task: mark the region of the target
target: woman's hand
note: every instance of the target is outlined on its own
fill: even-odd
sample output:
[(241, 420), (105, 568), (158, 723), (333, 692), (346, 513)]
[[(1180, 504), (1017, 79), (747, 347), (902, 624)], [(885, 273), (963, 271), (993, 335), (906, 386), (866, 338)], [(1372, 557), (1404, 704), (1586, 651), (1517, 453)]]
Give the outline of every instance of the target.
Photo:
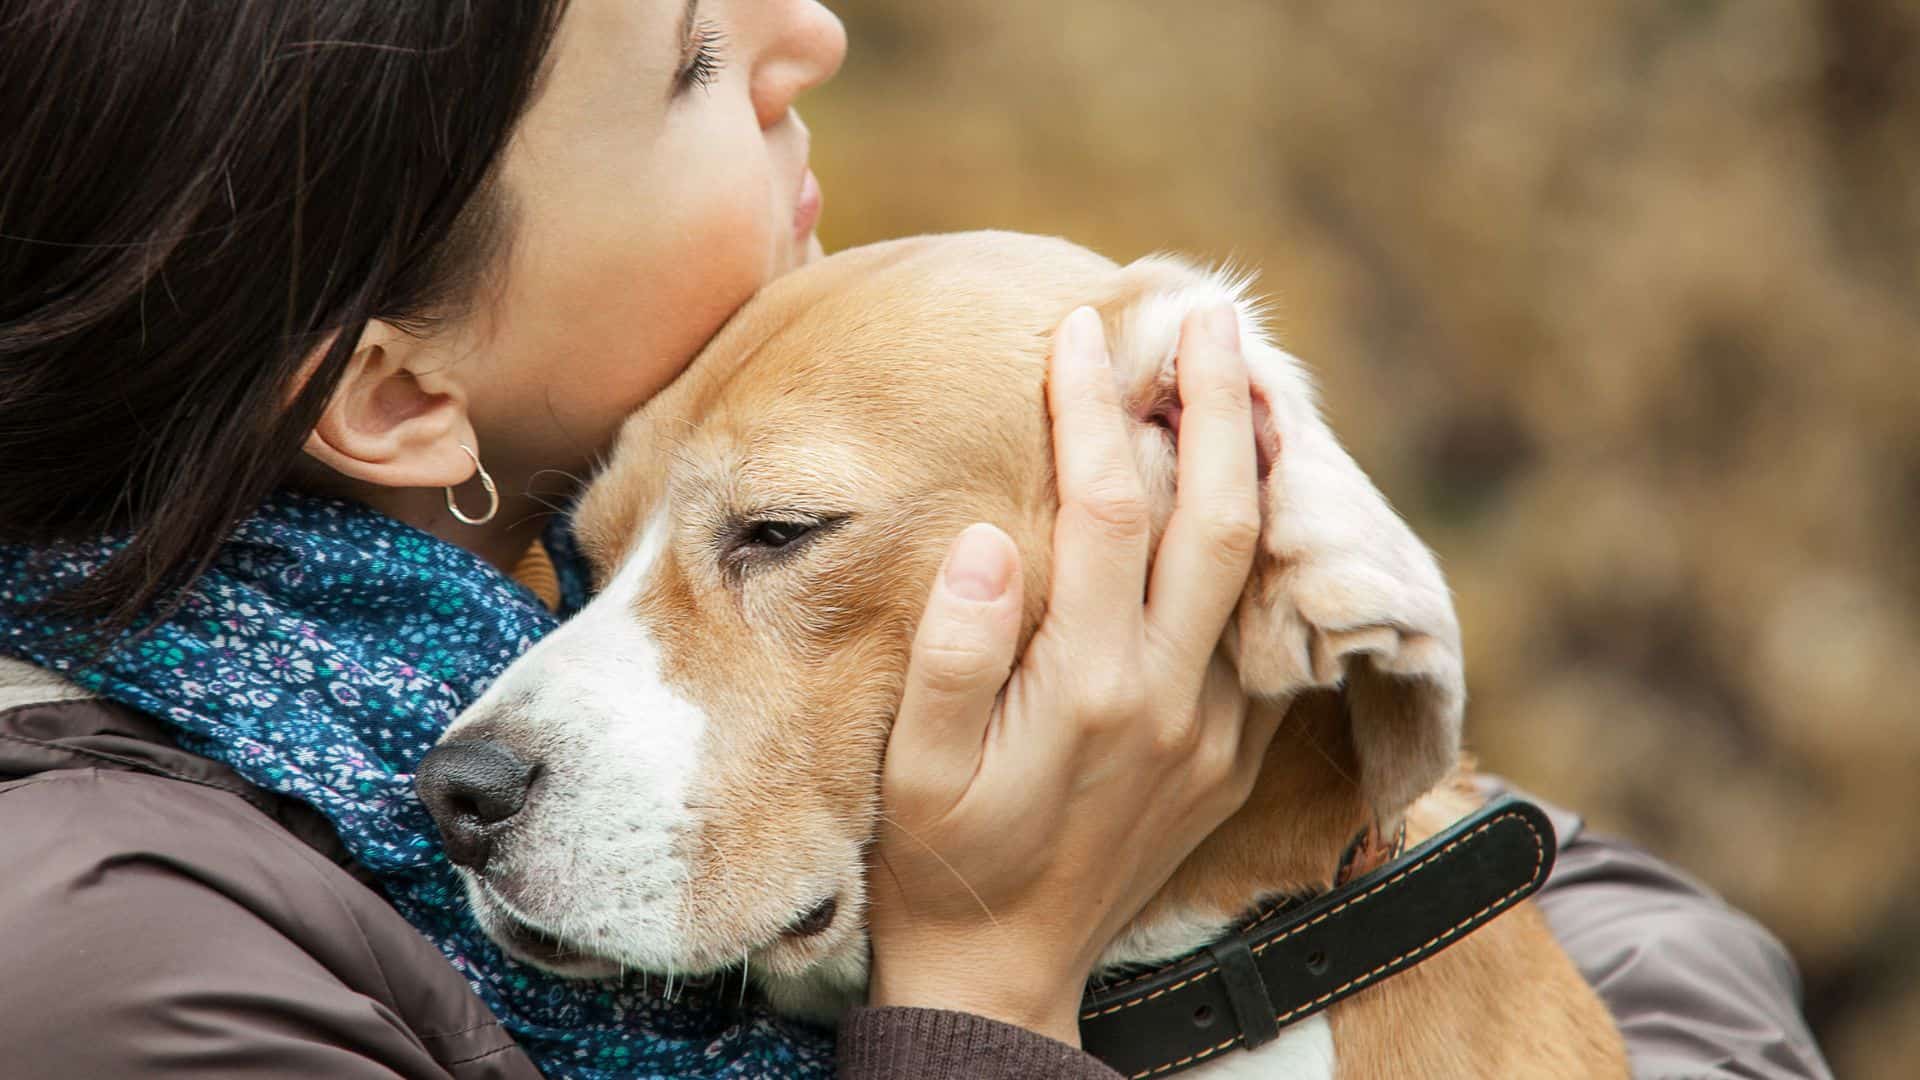
[(1179, 347), (1178, 382), (1182, 406), (1176, 510), (1150, 565), (1148, 515), (1099, 321), (1090, 309), (1074, 311), (1057, 332), (1048, 387), (1061, 504), (1053, 541), (1054, 577), (1048, 613), (1009, 682), (1023, 596), (1017, 554), (1008, 536), (988, 525), (973, 525), (955, 541), (928, 604), (883, 772), (884, 818), (871, 866), (872, 1003), (960, 1009), (1011, 1022), (1078, 1045), (1078, 1005), (1091, 965), (1197, 844), (1245, 801), (1272, 733), (1272, 724), (1250, 724), (1235, 674), (1216, 655), (1217, 643), (1245, 583), (1258, 537), (1259, 509), (1249, 390), (1233, 309), (1226, 306), (1188, 318)]

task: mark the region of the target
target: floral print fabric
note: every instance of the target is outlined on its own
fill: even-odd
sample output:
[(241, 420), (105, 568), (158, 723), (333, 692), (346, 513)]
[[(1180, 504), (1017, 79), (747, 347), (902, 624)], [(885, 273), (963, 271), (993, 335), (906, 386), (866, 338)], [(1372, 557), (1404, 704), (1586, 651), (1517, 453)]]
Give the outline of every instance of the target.
[[(833, 1062), (829, 1035), (720, 1000), (671, 1002), (649, 992), (640, 978), (584, 982), (553, 977), (505, 956), (467, 916), (462, 889), (413, 786), (414, 768), (457, 714), (557, 621), (531, 593), (466, 551), (351, 502), (282, 492), (239, 526), (173, 616), (97, 656), (85, 627), (35, 613), (40, 601), (100, 567), (122, 541), (117, 538), (40, 548), (0, 544), (0, 651), (62, 673), (87, 689), (163, 720), (184, 748), (230, 765), (255, 785), (312, 805), (329, 819), (356, 860), (371, 870), (394, 907), (439, 948), (550, 1078), (830, 1076)], [(562, 528), (552, 545), (567, 601), (582, 602), (581, 576)]]

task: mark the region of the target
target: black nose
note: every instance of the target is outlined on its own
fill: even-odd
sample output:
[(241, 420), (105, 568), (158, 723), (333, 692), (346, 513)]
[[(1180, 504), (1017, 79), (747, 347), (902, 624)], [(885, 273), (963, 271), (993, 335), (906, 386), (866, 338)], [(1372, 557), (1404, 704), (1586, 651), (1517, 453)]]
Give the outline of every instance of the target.
[(449, 856), (455, 863), (479, 871), (487, 861), (493, 840), (505, 823), (523, 808), (529, 788), (538, 771), (501, 744), (483, 739), (441, 744), (423, 758), (416, 779), (417, 789), (441, 832)]

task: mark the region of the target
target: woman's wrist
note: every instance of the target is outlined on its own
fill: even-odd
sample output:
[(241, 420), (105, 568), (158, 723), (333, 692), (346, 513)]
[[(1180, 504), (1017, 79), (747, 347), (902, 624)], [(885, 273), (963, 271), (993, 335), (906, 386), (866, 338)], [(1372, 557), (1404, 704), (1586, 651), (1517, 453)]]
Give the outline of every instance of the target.
[(911, 1007), (964, 1012), (1024, 1028), (1075, 1047), (1079, 1045), (1078, 1014), (1085, 983), (1084, 972), (1066, 976), (1057, 971), (1058, 964), (1030, 962), (1016, 952), (1000, 951), (979, 955), (961, 949), (934, 956), (876, 958), (868, 994), (868, 1004), (877, 1007)]

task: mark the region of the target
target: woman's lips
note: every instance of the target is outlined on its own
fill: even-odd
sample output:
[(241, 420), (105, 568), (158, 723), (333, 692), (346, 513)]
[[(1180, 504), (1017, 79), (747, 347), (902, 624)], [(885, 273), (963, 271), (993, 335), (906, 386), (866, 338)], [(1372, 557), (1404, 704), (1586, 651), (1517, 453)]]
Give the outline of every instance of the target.
[(809, 166), (804, 174), (796, 202), (794, 216), (794, 237), (803, 242), (813, 230), (820, 218), (823, 205), (822, 191), (815, 175)]

